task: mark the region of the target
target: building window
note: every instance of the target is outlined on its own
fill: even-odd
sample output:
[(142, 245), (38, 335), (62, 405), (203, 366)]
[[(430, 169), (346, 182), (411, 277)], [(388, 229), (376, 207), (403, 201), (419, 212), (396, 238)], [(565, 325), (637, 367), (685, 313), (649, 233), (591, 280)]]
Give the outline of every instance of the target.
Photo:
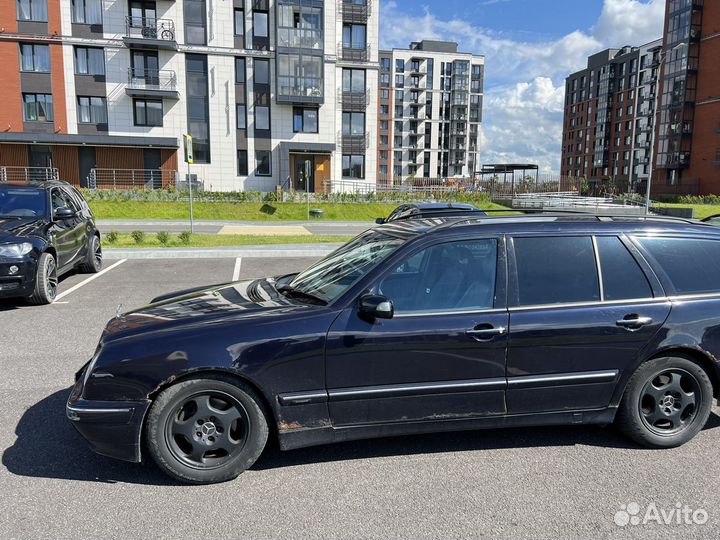
[(293, 131), (297, 133), (318, 133), (318, 109), (312, 108), (295, 107), (293, 110)]
[(343, 48), (350, 49), (366, 49), (366, 26), (358, 24), (343, 24)]
[(268, 106), (255, 106), (255, 130), (270, 130), (270, 110)]
[(362, 136), (365, 132), (365, 113), (359, 112), (342, 112), (342, 134), (346, 136)]
[(238, 176), (248, 176), (248, 159), (247, 150), (237, 150), (237, 172)]
[(253, 11), (253, 35), (256, 37), (266, 38), (269, 36), (268, 13), (263, 11)]
[(75, 73), (82, 75), (105, 75), (105, 63), (104, 50), (100, 48), (79, 47), (75, 47)]
[(366, 74), (364, 69), (356, 69), (344, 68), (342, 71), (342, 89), (343, 93), (364, 94), (366, 90)]
[(242, 9), (234, 9), (234, 36), (244, 36), (245, 31), (245, 27), (244, 10)]
[(187, 44), (206, 45), (206, 4), (205, 0), (184, 0), (185, 40)]
[(20, 44), (21, 66), (21, 71), (30, 72), (50, 72), (50, 54), (48, 45), (24, 44)]
[(102, 97), (78, 97), (78, 123), (87, 124), (102, 124), (107, 123), (107, 113), (106, 98)]
[(235, 58), (235, 82), (238, 84), (244, 84), (246, 81), (246, 63), (245, 58), (241, 58), (237, 57), (239, 58)]
[(277, 45), (281, 47), (298, 48), (321, 50), (323, 46), (323, 7), (312, 7), (302, 4), (311, 2), (278, 2), (277, 11)]
[(343, 178), (360, 179), (365, 179), (365, 155), (342, 155), (342, 174)]
[(381, 86), (390, 86), (390, 74), (386, 73), (384, 73), (380, 75), (380, 82)]
[(271, 152), (266, 150), (257, 150), (256, 153), (256, 176), (271, 176)]
[(387, 89), (382, 89), (381, 92), (381, 99), (389, 99), (389, 90)]
[(236, 119), (237, 129), (245, 130), (247, 126), (246, 109), (246, 104), (236, 104)]
[(72, 0), (72, 23), (93, 25), (94, 24), (102, 24), (102, 0)]
[(389, 106), (387, 105), (381, 105), (380, 110), (380, 114), (383, 115), (388, 115), (389, 113)]
[(403, 59), (396, 59), (395, 67), (395, 71), (398, 73), (404, 73), (405, 69), (405, 60)]
[(263, 59), (254, 59), (254, 84), (270, 84), (270, 64), (269, 60)]
[(381, 70), (385, 71), (389, 71), (391, 62), (390, 58), (382, 58), (381, 61)]
[(44, 22), (48, 21), (48, 13), (47, 0), (17, 0), (17, 20), (24, 21), (35, 21)]
[(396, 75), (395, 80), (395, 86), (398, 88), (403, 88), (405, 80), (404, 75)]
[(185, 59), (186, 73), (187, 117), (189, 134), (193, 137), (194, 163), (210, 163), (211, 158), (210, 149), (208, 78), (207, 56), (199, 54), (186, 54)]
[(163, 104), (162, 100), (146, 99), (134, 99), (134, 124), (137, 126), (163, 126)]
[(51, 122), (54, 120), (53, 97), (51, 94), (23, 94), (23, 116), (25, 121), (32, 122)]
[(322, 97), (324, 92), (323, 87), (323, 57), (319, 55), (291, 54), (279, 53), (276, 58), (277, 80), (277, 94), (283, 96)]

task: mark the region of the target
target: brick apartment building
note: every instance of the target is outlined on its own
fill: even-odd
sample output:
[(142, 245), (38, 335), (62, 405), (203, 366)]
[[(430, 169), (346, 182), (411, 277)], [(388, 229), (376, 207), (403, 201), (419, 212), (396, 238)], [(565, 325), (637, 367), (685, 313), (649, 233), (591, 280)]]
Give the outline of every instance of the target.
[(638, 47), (625, 46), (619, 49), (608, 49), (590, 56), (586, 69), (567, 76), (563, 131), (561, 173), (565, 176), (586, 177), (593, 183), (613, 183), (621, 189), (644, 193), (651, 170), (653, 196), (720, 193), (720, 2), (697, 0), (667, 0), (664, 38)]
[(347, 178), (360, 183), (375, 184), (377, 150), (376, 146), (377, 112), (379, 7), (370, 0), (184, 0), (0, 0), (0, 63), (4, 71), (0, 94), (0, 177), (51, 174), (78, 185), (97, 183), (158, 187), (185, 172), (182, 162), (182, 133), (193, 135), (195, 160), (192, 170), (207, 189), (273, 191), (279, 184), (297, 189), (325, 190), (329, 180)]

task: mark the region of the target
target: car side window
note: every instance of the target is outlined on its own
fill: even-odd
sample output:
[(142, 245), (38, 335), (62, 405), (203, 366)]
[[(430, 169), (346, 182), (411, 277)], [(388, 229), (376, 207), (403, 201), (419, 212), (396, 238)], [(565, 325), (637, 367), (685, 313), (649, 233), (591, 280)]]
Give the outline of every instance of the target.
[(594, 248), (591, 237), (586, 237), (517, 237), (513, 239), (517, 271), (518, 305), (523, 306), (600, 301), (599, 283)]
[(599, 258), (602, 276), (604, 300), (640, 299), (653, 297), (652, 289), (644, 273), (632, 255), (618, 237), (596, 237)]
[(498, 243), (496, 239), (479, 239), (468, 241), (442, 243), (427, 248), (409, 257), (398, 265), (393, 272), (384, 278), (378, 288), (378, 292), (388, 297), (393, 302), (396, 314), (424, 312), (472, 311), (490, 309), (494, 307), (497, 266)]
[(646, 250), (655, 262), (665, 273), (675, 289), (677, 294), (693, 294), (720, 293), (720, 240), (658, 237), (647, 238), (639, 237), (635, 240)]
[(62, 208), (67, 206), (65, 198), (62, 191), (58, 187), (52, 190), (51, 196), (52, 204), (52, 208), (53, 214), (57, 209)]

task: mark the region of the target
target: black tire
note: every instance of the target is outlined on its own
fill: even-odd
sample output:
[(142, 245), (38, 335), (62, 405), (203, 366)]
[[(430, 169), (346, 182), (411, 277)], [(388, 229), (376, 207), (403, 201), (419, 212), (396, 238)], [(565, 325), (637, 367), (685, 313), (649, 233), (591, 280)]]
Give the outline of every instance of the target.
[(34, 293), (28, 299), (31, 304), (38, 305), (46, 305), (54, 302), (57, 294), (58, 281), (56, 260), (52, 254), (47, 252), (41, 254), (38, 260), (36, 273)]
[(252, 388), (240, 381), (216, 375), (208, 375), (202, 378), (189, 379), (176, 384), (163, 391), (151, 406), (146, 423), (145, 432), (148, 450), (160, 469), (175, 479), (192, 484), (209, 484), (232, 480), (255, 463), (265, 447), (268, 437), (268, 424), (258, 396)]
[(616, 417), (617, 426), (625, 435), (642, 445), (654, 448), (668, 448), (680, 446), (694, 437), (704, 426), (712, 409), (713, 395), (713, 386), (705, 370), (697, 364), (685, 358), (679, 357), (664, 357), (651, 360), (641, 365), (631, 377), (627, 386)]
[(101, 241), (97, 235), (94, 235), (89, 239), (85, 261), (77, 267), (81, 273), (98, 273), (102, 268), (103, 257)]

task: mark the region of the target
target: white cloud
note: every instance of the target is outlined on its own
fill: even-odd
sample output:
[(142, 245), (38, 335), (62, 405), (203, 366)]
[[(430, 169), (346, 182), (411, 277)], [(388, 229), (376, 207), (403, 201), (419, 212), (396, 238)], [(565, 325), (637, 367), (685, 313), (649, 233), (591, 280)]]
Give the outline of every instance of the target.
[(605, 48), (644, 44), (661, 36), (665, 0), (605, 0), (596, 25), (586, 31), (576, 30), (556, 40), (533, 43), (509, 38), (502, 33), (458, 19), (443, 20), (425, 8), (418, 15), (402, 12), (395, 1), (382, 3), (381, 32), (384, 48), (407, 47), (410, 42), (425, 39), (439, 39), (459, 42), (460, 50), (486, 55), (486, 78), (482, 154), (482, 163), (510, 161), (537, 162), (546, 172), (559, 170), (562, 132), (562, 108), (564, 97), (564, 80), (567, 75), (584, 67), (588, 56)]

